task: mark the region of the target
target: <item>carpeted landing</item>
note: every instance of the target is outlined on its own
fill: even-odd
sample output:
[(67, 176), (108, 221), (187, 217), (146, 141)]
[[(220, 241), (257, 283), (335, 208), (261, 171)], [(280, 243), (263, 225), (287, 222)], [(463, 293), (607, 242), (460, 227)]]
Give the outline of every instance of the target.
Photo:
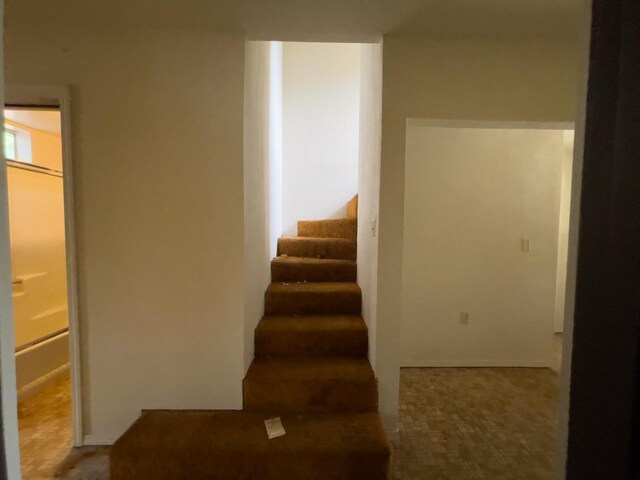
[[(244, 411), (146, 411), (113, 446), (110, 455), (111, 480), (175, 480), (179, 479), (244, 480), (388, 480), (390, 464), (390, 448), (377, 412), (377, 381), (367, 358), (368, 342), (367, 326), (361, 316), (361, 292), (356, 282), (356, 218), (299, 222), (298, 237), (281, 237), (278, 243), (278, 257), (272, 260), (272, 282), (265, 294), (265, 315), (255, 330), (255, 357), (243, 382)], [(263, 420), (281, 416), (286, 435), (269, 440)]]

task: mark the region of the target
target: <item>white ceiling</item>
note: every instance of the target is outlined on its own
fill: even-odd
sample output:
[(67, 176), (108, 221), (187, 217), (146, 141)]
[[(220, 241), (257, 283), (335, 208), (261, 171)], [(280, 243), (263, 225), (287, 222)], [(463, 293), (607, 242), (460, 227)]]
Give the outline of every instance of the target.
[(14, 109), (4, 109), (5, 119), (11, 120), (22, 125), (29, 127), (59, 136), (60, 136), (61, 132), (60, 112), (51, 110), (36, 110)]
[(249, 38), (268, 40), (308, 40), (363, 41), (377, 38), (382, 34), (420, 35), (432, 37), (492, 38), (511, 37), (533, 38), (556, 37), (575, 37), (584, 0), (107, 0), (6, 0), (6, 23), (28, 23), (32, 25), (80, 26), (96, 28), (163, 28), (204, 29), (245, 32)]

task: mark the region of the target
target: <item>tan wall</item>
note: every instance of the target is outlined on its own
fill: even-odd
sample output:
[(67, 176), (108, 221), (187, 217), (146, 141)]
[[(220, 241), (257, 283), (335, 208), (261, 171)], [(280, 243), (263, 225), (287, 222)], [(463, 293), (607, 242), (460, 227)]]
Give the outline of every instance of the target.
[(74, 170), (84, 417), (85, 439), (92, 443), (110, 443), (146, 408), (240, 408), (243, 361), (243, 95), (244, 39), (241, 35), (163, 31), (120, 31), (40, 29), (38, 33), (11, 23), (6, 32), (6, 69), (9, 84), (71, 84), (71, 116)]
[(12, 269), (12, 279), (22, 282), (13, 286), (14, 318), (14, 333), (16, 346), (22, 345), (68, 326), (67, 308), (64, 215), (62, 178), (8, 166), (8, 183)]
[[(564, 130), (525, 129), (492, 127), (480, 128), (445, 126), (417, 120), (409, 123), (407, 132), (403, 252), (402, 313), (402, 365), (417, 367), (532, 367), (551, 366), (553, 359), (553, 326), (558, 258), (558, 230), (564, 157)], [(522, 252), (521, 239), (529, 240), (530, 251)], [(463, 311), (468, 315), (466, 324), (460, 322)]]
[(384, 37), (384, 52), (382, 144), (379, 239), (378, 306), (376, 358), (377, 374), (380, 380), (380, 408), (388, 430), (394, 427), (397, 416), (401, 334), (401, 278), (402, 262), (406, 124), (408, 118), (510, 121), (573, 121), (576, 92), (576, 68), (577, 48), (573, 41), (520, 41), (444, 40), (436, 41), (419, 38)]

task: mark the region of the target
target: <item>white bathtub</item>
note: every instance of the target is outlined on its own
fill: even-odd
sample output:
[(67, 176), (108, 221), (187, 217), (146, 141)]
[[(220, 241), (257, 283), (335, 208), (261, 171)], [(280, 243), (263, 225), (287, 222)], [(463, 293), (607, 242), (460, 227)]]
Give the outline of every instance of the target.
[(58, 379), (69, 375), (69, 336), (67, 331), (53, 337), (26, 348), (16, 353), (16, 371), (18, 395), (18, 400), (21, 401), (36, 394), (52, 382)]

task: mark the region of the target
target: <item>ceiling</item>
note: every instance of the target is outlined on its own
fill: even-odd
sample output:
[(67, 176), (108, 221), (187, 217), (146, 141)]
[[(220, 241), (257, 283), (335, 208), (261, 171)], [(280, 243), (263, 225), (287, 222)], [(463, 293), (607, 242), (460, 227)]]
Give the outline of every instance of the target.
[(100, 28), (164, 28), (237, 31), (246, 33), (249, 38), (267, 40), (290, 40), (365, 41), (379, 38), (381, 34), (416, 35), (431, 37), (491, 38), (512, 37), (534, 38), (561, 37), (574, 38), (577, 34), (580, 16), (585, 0), (108, 0), (6, 0), (6, 23)]
[(56, 110), (38, 110), (16, 109), (5, 109), (4, 114), (6, 119), (13, 121), (21, 125), (25, 126), (59, 136), (61, 133), (61, 125), (60, 112)]

